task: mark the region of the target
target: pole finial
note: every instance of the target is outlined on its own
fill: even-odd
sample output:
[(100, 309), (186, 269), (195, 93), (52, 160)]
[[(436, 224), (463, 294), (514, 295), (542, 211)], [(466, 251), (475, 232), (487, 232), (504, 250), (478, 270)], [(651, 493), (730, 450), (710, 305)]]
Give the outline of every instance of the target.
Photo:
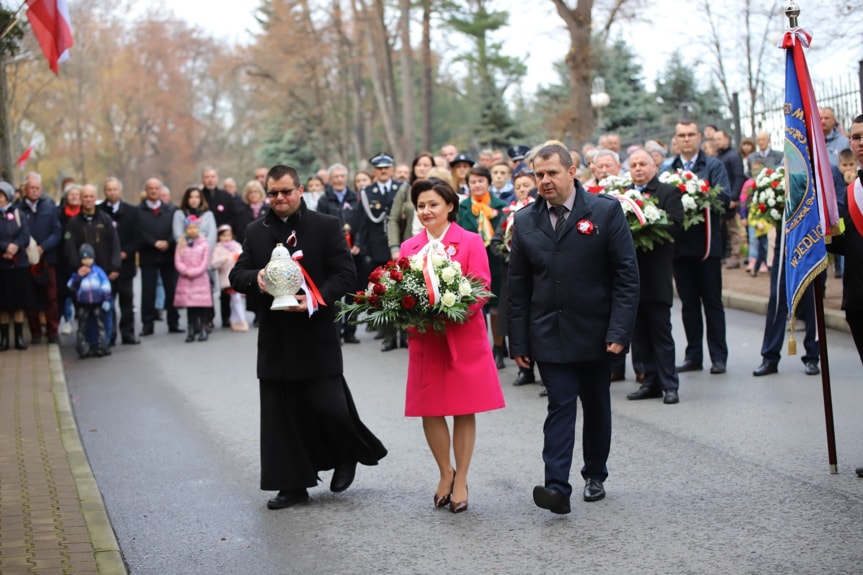
[(798, 27), (798, 17), (800, 13), (800, 9), (798, 4), (794, 0), (790, 0), (785, 6), (784, 12), (789, 21), (789, 29), (794, 29)]

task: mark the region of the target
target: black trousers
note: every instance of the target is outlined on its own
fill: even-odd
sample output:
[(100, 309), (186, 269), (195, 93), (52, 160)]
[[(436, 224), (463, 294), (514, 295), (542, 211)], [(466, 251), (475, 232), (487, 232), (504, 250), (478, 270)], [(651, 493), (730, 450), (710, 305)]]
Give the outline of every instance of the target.
[(854, 342), (861, 360), (861, 364), (863, 364), (863, 310), (857, 309), (845, 309), (846, 320), (851, 330), (852, 336)]
[(259, 380), (261, 415), (261, 489), (269, 491), (306, 488), (317, 485), (319, 471), (331, 469), (341, 463), (358, 462), (368, 465), (374, 465), (387, 454), (381, 442), (361, 423), (348, 387), (341, 375), (299, 381)]
[(639, 350), (639, 355), (644, 367), (645, 378), (642, 386), (648, 387), (659, 390), (677, 390), (679, 386), (679, 380), (675, 365), (675, 344), (672, 336), (671, 315), (671, 306), (660, 302), (639, 302), (633, 336), (633, 346)]
[(156, 316), (155, 303), (158, 274), (161, 274), (165, 292), (165, 306), (167, 314), (168, 327), (177, 328), (179, 323), (179, 315), (174, 303), (174, 297), (177, 279), (177, 273), (172, 261), (167, 263), (140, 266), (141, 274), (142, 292), (141, 296), (142, 306), (142, 323), (145, 328), (152, 328)]
[[(116, 327), (112, 332), (112, 340), (115, 340), (118, 330), (123, 340), (131, 340), (135, 338), (134, 298), (133, 287), (133, 277), (127, 278), (119, 278), (111, 282), (112, 288), (112, 293), (119, 298), (120, 315), (119, 330)], [(116, 306), (112, 300), (114, 308), (114, 318), (118, 317), (116, 311)]]
[[(765, 328), (763, 337), (761, 353), (764, 361), (769, 363), (778, 364), (781, 358), (781, 352), (788, 323), (788, 307), (784, 269), (779, 276), (780, 258), (779, 242), (777, 242), (770, 274), (770, 293), (765, 321)], [(817, 330), (814, 291), (814, 285), (810, 284), (804, 292), (795, 315), (805, 323), (804, 347), (805, 353), (801, 358), (804, 363), (810, 361), (819, 362), (820, 352), (817, 337)], [(824, 281), (821, 276), (813, 281)]]
[(726, 329), (724, 307), (722, 301), (722, 287), (721, 260), (717, 257), (710, 257), (703, 261), (698, 257), (679, 257), (674, 259), (674, 277), (682, 309), (682, 317), (687, 343), (685, 354), (685, 360), (699, 365), (703, 363), (703, 343), (705, 319), (708, 350), (712, 363), (727, 362), (728, 352), (726, 340)]

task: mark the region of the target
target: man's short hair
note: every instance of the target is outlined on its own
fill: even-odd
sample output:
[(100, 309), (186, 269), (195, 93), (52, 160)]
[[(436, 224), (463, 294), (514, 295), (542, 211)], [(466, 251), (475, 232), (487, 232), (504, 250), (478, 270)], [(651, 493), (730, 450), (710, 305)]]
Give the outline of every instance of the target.
[(278, 180), (282, 178), (286, 175), (290, 175), (293, 183), (296, 186), (300, 185), (300, 181), (298, 171), (293, 167), (280, 164), (270, 168), (265, 179), (265, 190), (267, 189), (270, 180)]
[(122, 183), (118, 178), (114, 177), (109, 177), (104, 181), (103, 188), (103, 192), (109, 183), (116, 183), (118, 186), (121, 193), (122, 193), (124, 188)]
[(327, 171), (328, 177), (332, 177), (332, 175), (333, 171), (338, 170), (340, 169), (344, 171), (347, 176), (348, 172), (348, 171), (347, 167), (342, 164), (338, 163), (334, 163), (327, 168)]
[[(863, 114), (857, 116), (853, 119), (852, 124), (858, 124), (863, 123)], [(823, 110), (827, 108), (821, 108)]]
[(494, 162), (491, 166), (491, 168), (502, 166), (507, 168), (508, 171), (512, 172), (512, 169), (507, 161), (503, 160), (501, 160)]
[(40, 184), (42, 183), (42, 179), (41, 175), (37, 172), (32, 171), (27, 173), (25, 177), (25, 182), (26, 182), (32, 179), (36, 181), (36, 182)]
[(563, 167), (568, 170), (573, 164), (571, 156), (568, 149), (558, 144), (550, 144), (542, 147), (536, 151), (531, 160), (531, 164), (538, 158), (545, 160), (550, 159), (553, 155), (557, 155)]
[(849, 148), (845, 148), (839, 152), (838, 156), (840, 160), (851, 161), (855, 160), (854, 154)]
[(604, 149), (600, 149), (594, 156), (593, 161), (595, 162), (602, 157), (609, 156), (614, 160), (615, 164), (620, 165), (620, 158), (618, 154), (612, 150)]

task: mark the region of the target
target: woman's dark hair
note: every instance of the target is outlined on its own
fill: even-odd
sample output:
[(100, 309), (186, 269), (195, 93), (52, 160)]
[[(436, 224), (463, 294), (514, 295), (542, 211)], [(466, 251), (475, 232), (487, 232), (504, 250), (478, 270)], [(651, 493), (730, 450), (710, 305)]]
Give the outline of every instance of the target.
[(485, 178), (490, 186), (491, 184), (491, 174), (489, 169), (482, 166), (473, 166), (469, 172), (467, 177), (469, 182), (470, 176), (479, 176)]
[(323, 179), (316, 175), (313, 175), (308, 178), (306, 182), (306, 187), (312, 180), (316, 180), (320, 182), (323, 187), (324, 185)]
[(416, 209), (419, 194), (428, 191), (433, 191), (439, 195), (446, 203), (453, 206), (453, 210), (448, 213), (448, 221), (455, 222), (457, 218), (457, 214), (459, 203), (459, 198), (449, 183), (436, 178), (429, 179), (420, 179), (413, 183), (410, 190), (412, 203)]
[(431, 162), (431, 166), (434, 167), (435, 166), (434, 157), (430, 153), (426, 152), (422, 152), (415, 157), (411, 166), (410, 185), (417, 181), (417, 177), (415, 173), (415, 168), (419, 161), (422, 157), (428, 158)]
[(188, 203), (191, 193), (197, 191), (199, 194), (201, 202), (199, 207), (197, 208), (197, 212), (202, 213), (208, 211), (209, 209), (208, 205), (203, 193), (199, 187), (195, 186), (190, 186), (185, 191), (181, 201), (180, 208), (185, 212), (189, 210), (189, 203)]

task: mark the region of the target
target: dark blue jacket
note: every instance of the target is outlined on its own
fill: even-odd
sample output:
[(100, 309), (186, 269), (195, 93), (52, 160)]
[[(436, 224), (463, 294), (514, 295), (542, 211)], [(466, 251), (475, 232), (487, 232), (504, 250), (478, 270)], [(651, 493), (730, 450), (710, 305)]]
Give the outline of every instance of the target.
[(62, 239), (62, 228), (57, 207), (53, 199), (43, 194), (37, 202), (34, 211), (26, 200), (21, 200), (16, 204), (27, 219), (30, 233), (43, 251), (40, 262), (56, 265), (58, 261), (58, 254)]
[(0, 257), (0, 270), (6, 270), (18, 267), (28, 267), (29, 263), (25, 250), (29, 243), (30, 239), (30, 235), (27, 220), (19, 211), (16, 216), (17, 206), (8, 206), (6, 212), (0, 212), (0, 255), (4, 254), (11, 243), (15, 243), (19, 247), (16, 254), (11, 260)]

